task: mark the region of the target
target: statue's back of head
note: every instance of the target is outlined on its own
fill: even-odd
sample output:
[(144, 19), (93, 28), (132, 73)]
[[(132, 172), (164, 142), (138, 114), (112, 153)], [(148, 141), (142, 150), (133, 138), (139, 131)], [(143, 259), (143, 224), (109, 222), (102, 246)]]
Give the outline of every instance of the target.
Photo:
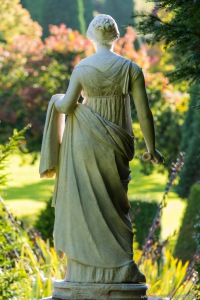
[(114, 19), (109, 15), (103, 14), (99, 14), (93, 19), (89, 25), (87, 32), (87, 37), (94, 43), (106, 45), (104, 44), (112, 44), (113, 42), (119, 38), (119, 32), (118, 27)]

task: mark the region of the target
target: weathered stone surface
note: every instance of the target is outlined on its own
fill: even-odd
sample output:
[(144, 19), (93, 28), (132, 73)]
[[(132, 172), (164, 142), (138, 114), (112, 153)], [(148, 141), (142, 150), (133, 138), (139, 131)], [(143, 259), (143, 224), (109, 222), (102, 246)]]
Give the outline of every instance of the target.
[(55, 281), (53, 285), (54, 286), (54, 290), (52, 298), (46, 298), (46, 300), (51, 299), (59, 300), (63, 299), (78, 300), (87, 300), (91, 299), (100, 300), (118, 299), (123, 300), (129, 300), (127, 299), (137, 300), (148, 299), (146, 295), (147, 286), (143, 284), (110, 284), (76, 283), (72, 283), (64, 281)]

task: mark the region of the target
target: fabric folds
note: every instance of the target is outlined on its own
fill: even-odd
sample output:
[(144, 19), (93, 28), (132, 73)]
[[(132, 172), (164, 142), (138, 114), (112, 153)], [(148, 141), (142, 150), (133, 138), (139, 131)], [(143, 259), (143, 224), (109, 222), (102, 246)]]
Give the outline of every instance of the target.
[[(130, 104), (128, 93), (130, 62), (119, 57), (117, 65), (113, 65), (113, 77), (109, 76), (114, 85), (107, 83), (107, 75), (89, 66), (81, 65), (76, 72), (80, 77), (86, 97), (82, 104), (78, 104), (73, 112), (68, 115), (65, 124), (65, 116), (55, 110), (54, 104), (57, 99), (64, 95), (57, 95), (52, 98), (48, 107), (41, 152), (40, 173), (42, 177), (49, 177), (56, 172), (56, 178), (52, 203), (55, 208), (55, 214), (54, 233), (55, 247), (58, 253), (64, 252), (67, 256), (68, 262), (66, 280), (74, 282), (100, 282), (105, 283), (134, 282), (145, 281), (145, 277), (139, 271), (133, 259), (133, 236), (132, 225), (129, 214), (130, 206), (127, 196), (127, 188), (130, 177), (129, 162), (134, 156), (134, 138), (131, 127)], [(97, 95), (100, 90), (98, 83), (103, 85), (102, 91), (105, 95)], [(112, 86), (114, 92), (109, 94), (109, 87)], [(87, 81), (84, 72), (87, 67)], [(94, 89), (88, 86), (93, 82)], [(120, 73), (121, 78), (117, 80)]]
[(63, 98), (64, 94), (58, 94), (60, 95), (53, 96), (50, 101), (48, 107), (45, 124), (43, 135), (42, 145), (41, 150), (41, 156), (39, 170), (40, 176), (41, 178), (45, 177), (49, 178), (55, 175), (58, 164), (59, 155), (59, 151), (62, 140), (64, 130), (65, 122), (65, 115), (58, 112), (55, 108), (54, 104), (57, 99)]
[(133, 138), (124, 130), (99, 116), (88, 107), (80, 104), (75, 110), (74, 113), (69, 115), (67, 120), (60, 153), (60, 160), (53, 200), (53, 204), (55, 207), (55, 222), (54, 229), (56, 249), (67, 253), (68, 257), (84, 264), (102, 267), (113, 267), (125, 264), (132, 260), (132, 225), (128, 214), (130, 207), (125, 189), (124, 189), (116, 166), (115, 157), (115, 152), (127, 157), (130, 161), (133, 155)]

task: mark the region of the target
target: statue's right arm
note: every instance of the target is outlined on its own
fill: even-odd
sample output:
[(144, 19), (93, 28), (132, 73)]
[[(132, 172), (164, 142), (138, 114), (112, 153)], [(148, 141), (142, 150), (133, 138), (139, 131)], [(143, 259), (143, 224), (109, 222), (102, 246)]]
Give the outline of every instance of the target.
[(81, 84), (76, 73), (78, 72), (74, 71), (71, 76), (70, 79), (69, 85), (65, 95), (63, 98), (56, 101), (55, 104), (56, 109), (60, 112), (67, 115), (73, 112), (77, 104), (77, 102), (80, 96), (82, 88)]
[(131, 90), (134, 101), (135, 106), (137, 113), (140, 125), (145, 141), (148, 151), (152, 156), (152, 160), (150, 160), (154, 163), (160, 163), (164, 161), (164, 157), (155, 149), (155, 138), (154, 123), (152, 113), (149, 104), (148, 98), (146, 93), (144, 77), (142, 71), (139, 76), (132, 84)]

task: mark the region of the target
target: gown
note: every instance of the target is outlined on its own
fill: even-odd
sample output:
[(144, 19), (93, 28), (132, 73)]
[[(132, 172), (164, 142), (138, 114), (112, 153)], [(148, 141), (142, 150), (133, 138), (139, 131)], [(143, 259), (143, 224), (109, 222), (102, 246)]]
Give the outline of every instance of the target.
[[(128, 183), (130, 179), (129, 161), (134, 157), (134, 139), (132, 128), (129, 92), (132, 83), (141, 73), (141, 69), (131, 61), (119, 56), (116, 60), (111, 60), (105, 72), (95, 67), (90, 60), (84, 59), (77, 65), (73, 71), (81, 83), (83, 90), (82, 94), (84, 98), (82, 104), (78, 104), (73, 112), (68, 116), (59, 138), (61, 145), (51, 154), (53, 161), (58, 156), (57, 161), (47, 168), (56, 170), (56, 179), (52, 204), (55, 208), (54, 238), (56, 251), (64, 252), (67, 256), (67, 266), (66, 281), (75, 282), (108, 283), (133, 282), (145, 282), (145, 277), (139, 270), (133, 259), (133, 236), (132, 225), (129, 213), (130, 206), (127, 196)], [(58, 126), (62, 127), (59, 122), (64, 122), (63, 116), (53, 108), (53, 112), (58, 116), (46, 122), (58, 121)], [(46, 159), (48, 147), (43, 146), (41, 157), (41, 161)], [(55, 126), (52, 125), (55, 138)], [(42, 142), (45, 144), (45, 134)], [(46, 168), (41, 169), (41, 175)], [(53, 141), (53, 147), (55, 147), (55, 141)]]

